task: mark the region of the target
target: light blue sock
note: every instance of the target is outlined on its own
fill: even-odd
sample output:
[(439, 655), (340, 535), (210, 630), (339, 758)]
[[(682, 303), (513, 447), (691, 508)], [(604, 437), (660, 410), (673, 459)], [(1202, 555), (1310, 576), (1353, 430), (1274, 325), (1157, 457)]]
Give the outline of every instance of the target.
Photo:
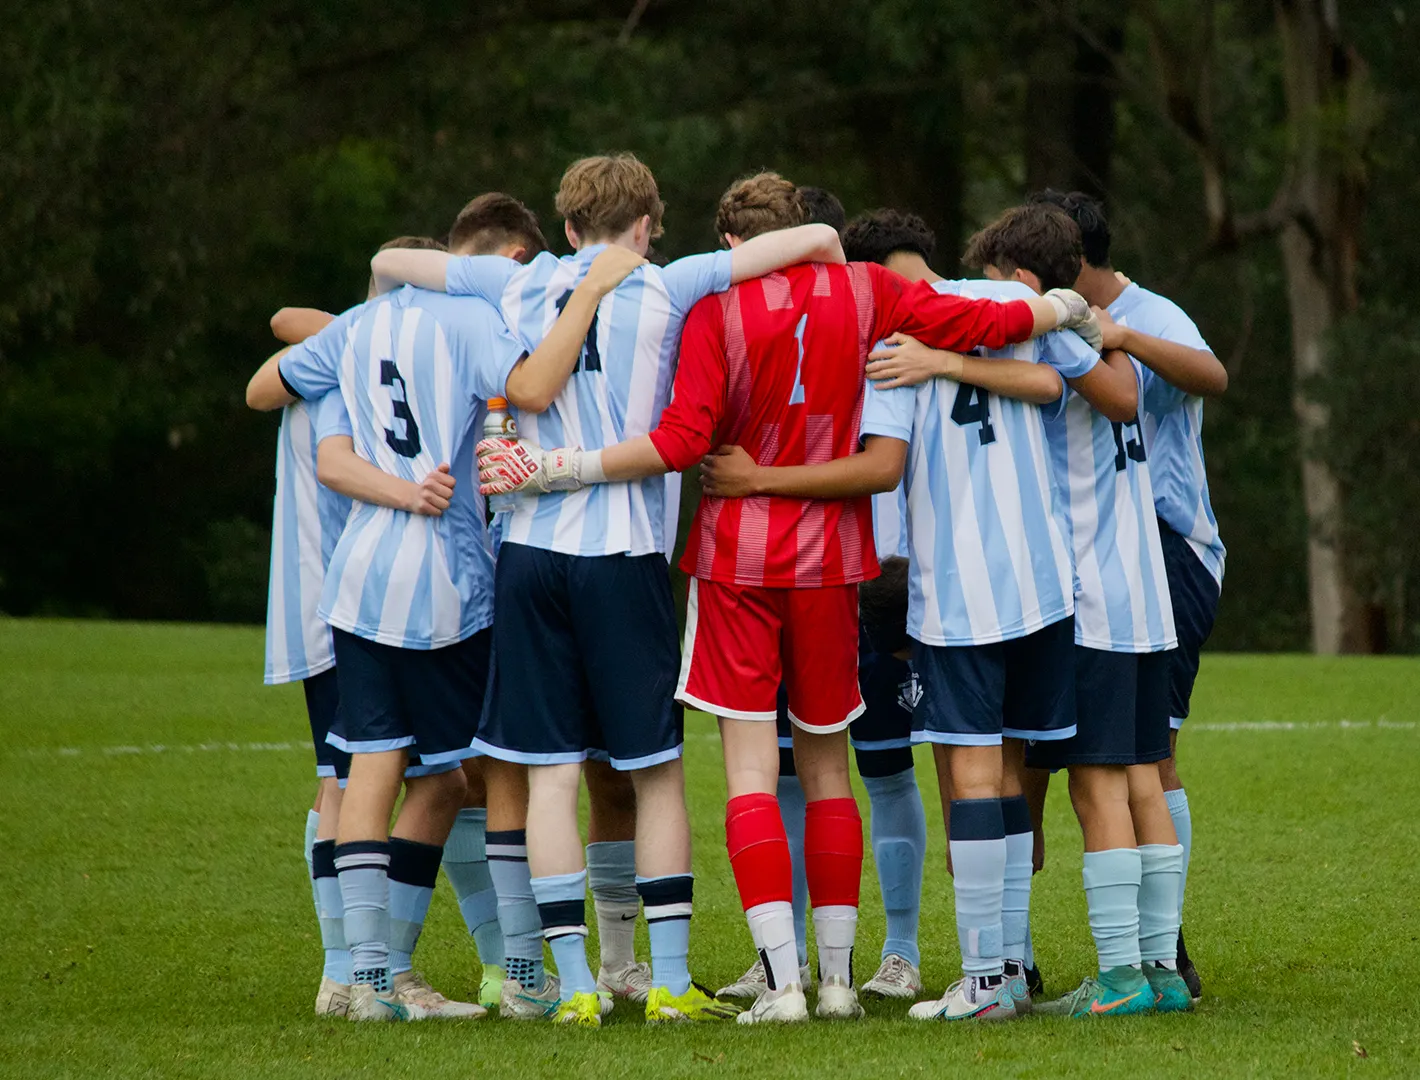
[(544, 984), (544, 974), (542, 925), (531, 885), (524, 830), (510, 830), (486, 833), (486, 846), (490, 873), (496, 889), (498, 918), (504, 944), (504, 967), (508, 975), (526, 989), (540, 992)]
[(808, 963), (807, 933), (807, 912), (809, 900), (804, 848), (806, 820), (806, 798), (798, 776), (780, 776), (777, 786), (777, 797), (789, 847), (792, 870), (792, 908), (799, 963), (801, 967)]
[(1183, 845), (1151, 845), (1140, 845), (1141, 875), (1138, 897), (1140, 958), (1142, 962), (1157, 962), (1169, 967), (1175, 967), (1177, 956), (1177, 943), (1180, 921), (1178, 880), (1182, 874)]
[(319, 923), (325, 959), (323, 976), (346, 986), (351, 982), (351, 954), (346, 946), (344, 932), (344, 910), (334, 858), (335, 840), (318, 840), (312, 848), (313, 881), (319, 900)]
[(498, 918), (498, 902), (486, 854), (486, 827), (487, 811), (483, 808), (465, 808), (460, 810), (444, 847), (442, 866), (453, 888), (462, 916), (475, 943), (481, 964), (502, 966), (504, 959), (504, 945)]
[(1184, 902), (1188, 869), (1190, 859), (1193, 836), (1190, 807), (1185, 789), (1181, 788), (1165, 792), (1166, 801), (1172, 818), (1179, 843), (1183, 849), (1182, 865), (1179, 882), (1179, 905), (1180, 921)]
[(389, 888), (390, 943), (390, 972), (393, 977), (412, 969), (412, 956), (423, 928), (435, 886), (443, 852), (442, 847), (393, 837), (390, 841)]
[(688, 968), (689, 929), (692, 910), (693, 875), (686, 874), (650, 878), (636, 877), (636, 886), (644, 905), (650, 939), (652, 963), (652, 986), (668, 988), (673, 995), (679, 996), (690, 990), (691, 978)]
[(313, 810), (308, 810), (306, 821), (303, 850), (308, 870), (308, 877), (311, 881), (313, 902), (319, 919), (321, 909), (321, 900), (320, 895), (316, 888), (313, 861), (313, 850), (318, 830), (319, 814)]
[(886, 932), (881, 957), (896, 954), (914, 965), (920, 965), (918, 934), (926, 843), (926, 823), (923, 805), (914, 770), (909, 769), (894, 775), (862, 778), (871, 802), (870, 838), (886, 916)]
[(1083, 882), (1086, 895), (1089, 924), (1097, 947), (1100, 972), (1124, 965), (1140, 966), (1141, 962), (1139, 946), (1139, 886), (1141, 878), (1141, 860), (1138, 848), (1118, 848), (1095, 852), (1085, 852), (1083, 862)]
[(577, 993), (595, 993), (596, 985), (588, 964), (585, 945), (588, 931), (585, 916), (585, 901), (587, 886), (587, 874), (584, 870), (574, 873), (531, 878), (531, 887), (536, 900), (545, 938), (551, 947), (561, 981), (560, 1001), (566, 1003)]
[(1023, 795), (1003, 800), (1003, 818), (1005, 826), (1006, 859), (1004, 881), (1002, 919), (1004, 958), (1020, 961), (1028, 967), (1026, 960), (1028, 950), (1030, 902), (1033, 864), (1033, 832), (1028, 806)]
[(351, 983), (371, 984), (378, 992), (390, 991), (389, 948), (390, 923), (388, 870), (390, 858), (389, 843), (382, 841), (363, 841), (337, 845), (334, 854), (344, 913), (344, 937), (352, 957)]
[(950, 812), (950, 841), (956, 914), (963, 973), (976, 976), (997, 976), (1003, 972), (1002, 907), (1006, 858), (1006, 846), (1001, 799), (952, 800)]
[(635, 962), (635, 930), (637, 917), (641, 908), (635, 869), (635, 845), (633, 841), (604, 841), (587, 844), (586, 849), (586, 865), (599, 931), (600, 966), (604, 969), (618, 969)]

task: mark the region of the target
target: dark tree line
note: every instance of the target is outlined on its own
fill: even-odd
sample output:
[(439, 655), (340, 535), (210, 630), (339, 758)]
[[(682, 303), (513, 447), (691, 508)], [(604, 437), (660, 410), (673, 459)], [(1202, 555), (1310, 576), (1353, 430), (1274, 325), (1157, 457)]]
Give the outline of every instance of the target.
[(467, 197), (495, 187), (524, 197), (559, 236), (550, 201), (562, 168), (580, 153), (632, 148), (655, 169), (668, 205), (666, 254), (713, 246), (710, 218), (716, 196), (735, 175), (765, 166), (836, 191), (851, 211), (889, 204), (921, 212), (939, 233), (938, 269), (951, 275), (965, 234), (1034, 186), (1080, 187), (1106, 197), (1116, 226), (1116, 262), (1139, 281), (1177, 299), (1195, 318), (1233, 376), (1227, 399), (1207, 406), (1207, 447), (1216, 508), (1230, 552), (1217, 644), (1233, 648), (1416, 649), (1420, 623), (1408, 594), (1419, 582), (1416, 377), (1420, 375), (1420, 325), (1409, 290), (1420, 268), (1412, 194), (1420, 161), (1420, 98), (1409, 62), (1420, 40), (1412, 5), (1351, 0), (987, 0), (810, 0), (777, 8), (736, 0), (707, 5), (675, 0), (374, 4), (367, 0), (180, 4), (80, 1), (16, 6), (0, 44), (0, 244), (0, 611), (168, 618), (259, 619), (264, 601), (275, 423), (242, 408), (244, 378), (272, 347), (265, 321), (284, 302), (342, 309), (361, 297), (371, 250), (395, 233), (442, 233)]

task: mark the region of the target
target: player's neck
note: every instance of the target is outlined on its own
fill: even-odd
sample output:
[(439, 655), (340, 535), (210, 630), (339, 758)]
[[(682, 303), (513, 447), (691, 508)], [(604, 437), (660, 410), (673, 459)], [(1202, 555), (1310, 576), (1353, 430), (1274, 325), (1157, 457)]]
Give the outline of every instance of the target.
[(895, 251), (888, 255), (883, 265), (887, 268), (914, 282), (921, 281), (932, 283), (943, 280), (927, 263), (919, 253), (905, 251)]
[(1096, 267), (1085, 265), (1076, 283), (1076, 289), (1091, 305), (1107, 309), (1122, 293), (1126, 287), (1119, 279), (1112, 267)]

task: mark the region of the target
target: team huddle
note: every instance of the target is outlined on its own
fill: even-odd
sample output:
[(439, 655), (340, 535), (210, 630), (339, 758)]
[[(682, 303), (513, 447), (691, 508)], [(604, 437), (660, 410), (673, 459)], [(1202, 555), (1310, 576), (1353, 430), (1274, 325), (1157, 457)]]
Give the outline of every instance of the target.
[[(1105, 214), (1088, 196), (1041, 192), (973, 236), (962, 259), (983, 277), (949, 282), (929, 269), (936, 241), (920, 217), (885, 209), (847, 221), (833, 196), (765, 172), (731, 185), (715, 212), (725, 249), (656, 266), (646, 259), (665, 210), (649, 169), (627, 154), (580, 159), (564, 173), (556, 202), (573, 255), (552, 256), (533, 214), (509, 195), (484, 194), (464, 207), (444, 244), (414, 237), (391, 241), (373, 258), (369, 300), (337, 316), (287, 307), (272, 322), (285, 347), (254, 374), (246, 396), (253, 409), (281, 409), (265, 681), (303, 681), (320, 779), (305, 843), (325, 957), (316, 1013), (366, 1021), (499, 1016), (598, 1026), (620, 997), (642, 1006), (647, 1022), (796, 1022), (818, 1018), (861, 1018), (860, 995), (911, 1000), (915, 1020), (1008, 1020), (1032, 1011), (1078, 1017), (1188, 1010), (1201, 993), (1180, 932), (1192, 819), (1172, 754), (1219, 598), (1224, 558), (1202, 464), (1202, 399), (1226, 389), (1226, 373), (1182, 310), (1113, 270)], [(691, 978), (693, 879), (682, 753), (685, 705), (718, 718), (727, 784), (726, 847), (757, 957), (737, 982), (712, 993)], [(1084, 838), (1083, 886), (1100, 970), (1065, 996), (1046, 1002), (1028, 918), (1048, 777), (1063, 768)], [(932, 745), (948, 842), (963, 974), (934, 999), (924, 993), (918, 937), (927, 827), (911, 746)], [(478, 1003), (448, 1000), (413, 969), (414, 952), (442, 865), (483, 964)], [(850, 785), (849, 745), (871, 802), (870, 838), (888, 929), (875, 975), (860, 987), (852, 971), (864, 854), (863, 822)], [(703, 489), (680, 565), (691, 581), (682, 649), (667, 564), (676, 542), (681, 472), (699, 464)], [(601, 950), (595, 975), (586, 949), (589, 886)], [(649, 928), (650, 964), (635, 957), (637, 914)], [(591, 800), (586, 844), (576, 816), (583, 777)], [(808, 910), (812, 910), (817, 970), (808, 965)]]

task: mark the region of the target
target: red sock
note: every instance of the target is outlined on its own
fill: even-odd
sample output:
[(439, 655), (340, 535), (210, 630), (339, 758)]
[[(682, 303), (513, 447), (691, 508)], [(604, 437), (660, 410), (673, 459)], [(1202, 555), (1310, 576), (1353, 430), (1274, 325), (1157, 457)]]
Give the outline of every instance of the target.
[(815, 909), (835, 905), (858, 907), (864, 850), (862, 821), (856, 801), (850, 797), (809, 802), (806, 809), (805, 840), (805, 865), (811, 901)]
[(730, 798), (726, 811), (726, 828), (727, 848), (743, 907), (747, 911), (760, 904), (777, 901), (790, 902), (792, 898), (792, 871), (788, 844), (776, 796), (770, 794), (756, 793)]

